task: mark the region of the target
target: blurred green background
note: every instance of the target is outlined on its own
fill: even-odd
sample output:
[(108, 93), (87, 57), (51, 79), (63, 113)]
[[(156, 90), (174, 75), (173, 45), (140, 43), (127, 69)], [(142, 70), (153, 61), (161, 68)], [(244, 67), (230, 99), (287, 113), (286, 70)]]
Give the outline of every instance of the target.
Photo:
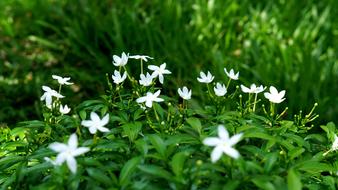
[[(202, 85), (198, 85), (196, 79), (200, 70), (210, 70), (216, 77), (217, 81), (226, 79), (223, 68), (233, 68), (240, 71), (240, 84), (250, 85), (252, 83), (276, 86), (278, 90), (286, 89), (287, 101), (280, 107), (289, 106), (288, 119), (300, 110), (310, 110), (315, 102), (320, 103), (317, 111), (320, 115), (320, 122), (333, 121), (338, 122), (338, 62), (337, 57), (338, 37), (338, 0), (301, 0), (297, 1), (277, 0), (236, 0), (108, 0), (0, 0), (0, 123), (12, 124), (26, 119), (39, 119), (41, 103), (39, 99), (42, 93), (41, 85), (57, 86), (50, 75), (71, 76), (76, 85), (64, 92), (70, 105), (74, 105), (87, 99), (99, 97), (106, 87), (105, 73), (113, 73), (114, 67), (111, 62), (111, 56), (125, 51), (134, 54), (145, 54), (156, 58), (151, 64), (160, 64), (166, 61), (168, 68), (174, 73), (166, 80), (165, 87), (168, 95), (175, 95), (177, 87), (185, 85), (193, 86), (195, 98), (202, 92)], [(138, 63), (134, 62), (128, 66), (138, 68)]]

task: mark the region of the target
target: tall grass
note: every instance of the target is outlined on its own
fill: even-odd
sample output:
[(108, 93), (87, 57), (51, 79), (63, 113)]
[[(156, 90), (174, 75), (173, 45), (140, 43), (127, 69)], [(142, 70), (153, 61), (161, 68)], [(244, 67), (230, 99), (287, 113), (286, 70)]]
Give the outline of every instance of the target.
[[(59, 1), (47, 0), (26, 1), (12, 0), (2, 0), (0, 6), (0, 31), (1, 44), (0, 74), (4, 79), (0, 80), (0, 104), (5, 106), (0, 111), (0, 121), (10, 123), (14, 120), (27, 118), (29, 113), (35, 116), (32, 106), (41, 92), (40, 86), (47, 80), (51, 73), (70, 75), (80, 84), (88, 84), (74, 89), (79, 94), (71, 101), (80, 102), (82, 97), (95, 96), (104, 89), (98, 81), (105, 81), (105, 72), (112, 72), (111, 55), (127, 51), (153, 56), (158, 64), (170, 59), (169, 65), (177, 75), (173, 84), (167, 84), (169, 90), (172, 94), (176, 93), (176, 87), (184, 83), (194, 86), (199, 70), (210, 70), (220, 77), (224, 67), (241, 70), (241, 83), (248, 85), (248, 81), (265, 84), (272, 84), (286, 90), (289, 109), (288, 117), (292, 117), (296, 110), (311, 108), (314, 102), (319, 102), (318, 112), (323, 121), (333, 120), (337, 123), (338, 107), (338, 84), (337, 37), (338, 31), (336, 14), (337, 0), (313, 1), (256, 1), (244, 0), (240, 1), (200, 0), (196, 1), (190, 0), (186, 1), (156, 0), (151, 1), (141, 0), (130, 1), (120, 0), (93, 1), (89, 0), (74, 1), (66, 0)], [(17, 84), (9, 84), (9, 80), (18, 80)], [(195, 92), (204, 93), (196, 86)]]

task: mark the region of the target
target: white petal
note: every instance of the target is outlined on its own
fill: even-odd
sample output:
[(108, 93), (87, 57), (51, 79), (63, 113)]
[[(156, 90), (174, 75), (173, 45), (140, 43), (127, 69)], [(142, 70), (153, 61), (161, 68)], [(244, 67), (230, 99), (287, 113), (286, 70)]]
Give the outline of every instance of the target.
[(278, 93), (277, 89), (273, 86), (270, 86), (270, 89), (269, 87), (271, 94), (276, 95), (274, 94), (278, 94)]
[(78, 139), (76, 134), (74, 132), (70, 137), (68, 141), (68, 147), (72, 149), (73, 150), (75, 150), (77, 148), (78, 144)]
[(163, 102), (165, 100), (161, 98), (154, 98), (154, 100), (152, 101), (159, 102)]
[(90, 149), (86, 147), (80, 147), (78, 148), (72, 152), (73, 157), (74, 156), (77, 156), (85, 153), (89, 151)]
[(221, 143), (220, 139), (215, 137), (209, 137), (207, 139), (206, 137), (203, 141), (203, 144), (209, 146), (215, 146)]
[(49, 108), (51, 108), (52, 102), (52, 96), (50, 96), (49, 94), (47, 95), (45, 101), (46, 99), (46, 106)]
[(88, 128), (90, 129), (89, 130), (91, 134), (95, 134), (97, 130), (96, 126), (92, 126)]
[(98, 115), (99, 114), (94, 113), (96, 112), (91, 112), (90, 117), (92, 121), (96, 123), (100, 121), (100, 119)]
[(219, 125), (218, 128), (218, 135), (220, 138), (221, 139), (225, 141), (228, 141), (229, 137), (229, 133), (228, 132), (223, 125)]
[(228, 146), (226, 147), (223, 146), (223, 152), (233, 158), (236, 159), (240, 156), (239, 152), (235, 149), (229, 146), (228, 148)]
[(152, 106), (152, 101), (151, 100), (147, 100), (145, 104), (146, 104), (147, 107), (151, 108)]
[(164, 78), (162, 74), (157, 75), (159, 76), (159, 81), (162, 85), (164, 81)]
[(71, 172), (75, 174), (77, 169), (77, 163), (74, 157), (68, 156), (67, 159), (67, 165)]
[(142, 103), (146, 101), (147, 99), (147, 97), (141, 97), (137, 99), (136, 102), (138, 103)]
[(56, 152), (62, 152), (67, 150), (68, 148), (68, 146), (62, 143), (56, 142), (55, 142), (51, 144), (50, 143), (49, 148)]
[(238, 134), (237, 134), (233, 136), (229, 139), (229, 145), (232, 146), (238, 143), (241, 139), (243, 135), (242, 133)]
[(109, 121), (109, 114), (107, 114), (102, 118), (101, 123), (102, 126), (106, 125)]
[(81, 122), (81, 126), (82, 125), (86, 127), (89, 127), (93, 125), (94, 123), (90, 120), (84, 120)]
[(149, 69), (154, 71), (159, 69), (159, 67), (154, 65), (149, 65), (148, 68)]
[(97, 129), (102, 132), (109, 132), (109, 129), (105, 127), (101, 126), (98, 126)]
[(211, 160), (213, 163), (217, 161), (221, 158), (223, 151), (222, 152), (222, 147), (220, 146), (216, 146), (213, 150), (211, 154)]
[(55, 160), (56, 165), (61, 165), (66, 159), (67, 153), (61, 153), (59, 154), (58, 154)]

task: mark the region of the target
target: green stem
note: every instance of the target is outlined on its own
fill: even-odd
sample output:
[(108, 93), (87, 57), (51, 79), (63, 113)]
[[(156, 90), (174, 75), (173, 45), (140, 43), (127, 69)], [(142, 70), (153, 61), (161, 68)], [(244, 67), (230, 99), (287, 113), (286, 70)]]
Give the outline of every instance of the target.
[(140, 58), (141, 62), (141, 74), (143, 74), (143, 60), (141, 59)]
[(231, 77), (228, 81), (226, 88), (227, 90), (229, 86), (231, 81)]
[(254, 100), (253, 112), (255, 112), (256, 104), (258, 92), (257, 94), (256, 92)]

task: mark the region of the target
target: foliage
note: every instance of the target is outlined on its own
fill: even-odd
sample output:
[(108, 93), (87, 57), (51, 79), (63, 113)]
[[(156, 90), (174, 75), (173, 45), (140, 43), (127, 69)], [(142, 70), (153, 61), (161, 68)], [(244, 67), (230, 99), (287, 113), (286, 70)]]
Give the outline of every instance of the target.
[(71, 88), (66, 94), (77, 94), (68, 102), (80, 103), (82, 99), (95, 97), (104, 92), (105, 84), (96, 82), (106, 80), (102, 74), (110, 69), (110, 57), (105, 55), (115, 54), (127, 49), (132, 52), (141, 53), (147, 52), (159, 62), (170, 60), (168, 64), (177, 75), (171, 82), (167, 90), (173, 94), (181, 83), (186, 83), (196, 87), (195, 92), (204, 93), (196, 83), (195, 76), (203, 67), (219, 75), (223, 67), (233, 67), (241, 70), (241, 81), (246, 85), (253, 77), (256, 83), (272, 84), (286, 90), (289, 109), (287, 117), (291, 119), (298, 111), (311, 109), (309, 102), (317, 102), (320, 106), (316, 109), (320, 115), (320, 123), (333, 120), (337, 123), (338, 108), (337, 90), (338, 76), (337, 53), (337, 18), (335, 12), (337, 5), (337, 0), (309, 1), (261, 1), (243, 0), (239, 1), (203, 0), (170, 1), (156, 0), (149, 1), (143, 0), (128, 1), (122, 0), (105, 0), (99, 1), (83, 0), (79, 1), (67, 0), (1, 0), (0, 5), (0, 82), (0, 122), (13, 124), (19, 121), (41, 117), (38, 100), (40, 87), (52, 74), (65, 73), (77, 78), (78, 85)]
[[(125, 66), (116, 69), (129, 73), (122, 83), (114, 84), (110, 78), (111, 73), (107, 73), (107, 90), (100, 98), (85, 101), (72, 108), (69, 115), (62, 113), (57, 109), (68, 99), (55, 96), (51, 107), (43, 106), (43, 119), (16, 123), (15, 128), (0, 127), (0, 184), (2, 189), (240, 189), (338, 189), (338, 166), (336, 148), (332, 144), (338, 131), (333, 123), (314, 127), (311, 122), (316, 116), (313, 108), (306, 116), (298, 115), (294, 121), (282, 119), (286, 111), (279, 114), (275, 109), (283, 104), (275, 104), (265, 99), (252, 99), (253, 94), (244, 94), (237, 89), (238, 81), (228, 80), (228, 93), (220, 97), (211, 90), (212, 83), (199, 84), (206, 101), (198, 105), (189, 97), (181, 101), (177, 95), (164, 95), (152, 99), (152, 105), (145, 107), (143, 103), (139, 104), (137, 100), (148, 92), (153, 92), (161, 90), (162, 94), (166, 94), (166, 87), (169, 82), (166, 77), (163, 86), (158, 83), (155, 74), (151, 86), (140, 85), (136, 79), (141, 72), (145, 72), (142, 67), (136, 70)], [(217, 135), (218, 124), (223, 124), (230, 135), (242, 133), (243, 137), (235, 146), (241, 156), (237, 159), (224, 155), (214, 164), (210, 159), (211, 148), (203, 145), (203, 140)], [(75, 133), (78, 137), (80, 147), (90, 147), (90, 151), (77, 157), (77, 173), (72, 173), (65, 164), (54, 164), (56, 153), (49, 148), (53, 142), (67, 142), (70, 135)], [(109, 114), (109, 124), (96, 120), (93, 125), (106, 125), (110, 132), (97, 131), (93, 135), (82, 123), (89, 118), (93, 111), (101, 117)], [(67, 87), (60, 84), (58, 93), (62, 93), (61, 88), (67, 91)], [(128, 65), (140, 65), (134, 60), (129, 60)], [(194, 98), (195, 87), (191, 91)], [(53, 161), (45, 161), (49, 157)], [(165, 102), (157, 101), (162, 98)]]

